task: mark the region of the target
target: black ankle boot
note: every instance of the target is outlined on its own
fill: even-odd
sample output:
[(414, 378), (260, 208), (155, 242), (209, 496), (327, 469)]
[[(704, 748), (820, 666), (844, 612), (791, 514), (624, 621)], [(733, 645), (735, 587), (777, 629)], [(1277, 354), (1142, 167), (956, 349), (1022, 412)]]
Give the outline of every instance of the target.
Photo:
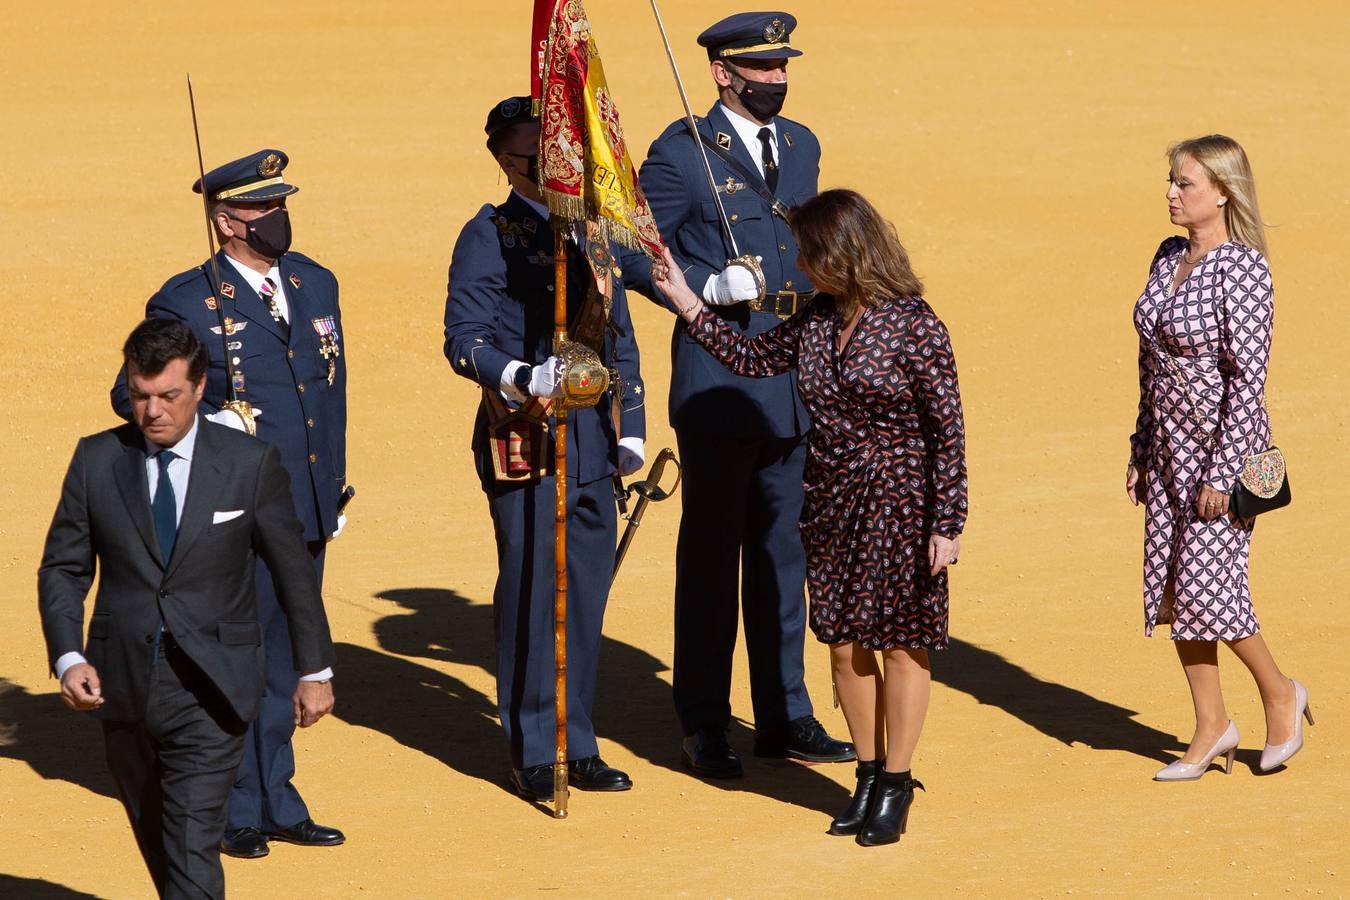
[(895, 773), (882, 770), (877, 780), (871, 810), (856, 837), (856, 842), (863, 846), (875, 846), (897, 842), (905, 830), (909, 811), (914, 798), (914, 788), (925, 789), (922, 784), (912, 778), (910, 771)]
[(882, 770), (882, 762), (877, 760), (856, 763), (856, 788), (851, 801), (847, 808), (837, 817), (833, 819), (827, 833), (831, 835), (849, 836), (858, 834), (868, 814), (877, 779)]

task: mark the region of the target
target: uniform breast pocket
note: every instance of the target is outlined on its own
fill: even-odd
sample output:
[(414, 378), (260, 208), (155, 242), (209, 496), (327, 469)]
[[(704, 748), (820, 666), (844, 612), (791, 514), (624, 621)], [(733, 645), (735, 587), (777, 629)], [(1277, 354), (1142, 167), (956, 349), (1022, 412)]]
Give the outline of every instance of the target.
[[(723, 196), (723, 205), (729, 224), (735, 229), (748, 222), (756, 221), (762, 218), (763, 209), (757, 198), (746, 200), (733, 196)], [(702, 202), (703, 221), (715, 223), (719, 220), (716, 204), (712, 201)]]

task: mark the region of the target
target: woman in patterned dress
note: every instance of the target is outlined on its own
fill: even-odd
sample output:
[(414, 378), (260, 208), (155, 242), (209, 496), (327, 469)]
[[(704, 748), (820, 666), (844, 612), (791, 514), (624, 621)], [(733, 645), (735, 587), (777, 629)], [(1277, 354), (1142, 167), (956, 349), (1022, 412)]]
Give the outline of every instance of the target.
[(820, 641), (829, 644), (839, 698), (858, 754), (858, 788), (848, 808), (831, 823), (830, 834), (853, 835), (863, 846), (895, 842), (903, 831), (917, 782), (911, 777), (911, 763), (931, 694), (928, 651), (948, 644), (948, 565), (956, 562), (967, 509), (963, 419), (954, 361), (946, 328), (926, 302), (893, 227), (857, 192), (832, 189), (803, 204), (793, 215), (800, 251), (798, 265), (822, 293), (788, 321), (754, 338), (745, 337), (690, 290), (669, 255), (653, 269), (657, 285), (689, 325), (688, 335), (740, 376), (763, 377), (796, 370), (800, 395), (812, 418), (800, 529), (807, 556), (811, 628)]
[(1267, 737), (1259, 768), (1276, 768), (1302, 747), (1302, 716), (1311, 721), (1305, 688), (1281, 672), (1263, 638), (1251, 604), (1247, 568), (1253, 521), (1229, 513), (1229, 496), (1245, 458), (1270, 447), (1270, 425), (1263, 401), (1272, 332), (1273, 290), (1265, 256), (1265, 240), (1251, 172), (1244, 150), (1229, 137), (1213, 135), (1179, 143), (1169, 150), (1170, 170), (1167, 197), (1172, 224), (1186, 227), (1189, 236), (1164, 239), (1153, 259), (1147, 285), (1133, 312), (1140, 339), (1140, 405), (1125, 482), (1128, 498), (1146, 508), (1144, 568), (1145, 632), (1167, 623), (1190, 688), (1197, 723), (1186, 754), (1154, 775), (1160, 781), (1197, 780), (1216, 757), (1224, 756), (1230, 772), (1239, 733), (1226, 714), (1217, 665), (1217, 643), (1225, 642), (1254, 677), (1264, 705)]

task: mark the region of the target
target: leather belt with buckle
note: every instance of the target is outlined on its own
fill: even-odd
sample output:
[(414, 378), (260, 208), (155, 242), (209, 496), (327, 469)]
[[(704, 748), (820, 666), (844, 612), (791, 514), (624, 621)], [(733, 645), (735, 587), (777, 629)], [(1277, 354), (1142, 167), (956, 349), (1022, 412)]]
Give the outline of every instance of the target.
[(814, 298), (815, 292), (780, 291), (772, 294), (767, 294), (764, 298), (747, 301), (750, 308), (757, 312), (769, 312), (784, 320), (789, 318)]

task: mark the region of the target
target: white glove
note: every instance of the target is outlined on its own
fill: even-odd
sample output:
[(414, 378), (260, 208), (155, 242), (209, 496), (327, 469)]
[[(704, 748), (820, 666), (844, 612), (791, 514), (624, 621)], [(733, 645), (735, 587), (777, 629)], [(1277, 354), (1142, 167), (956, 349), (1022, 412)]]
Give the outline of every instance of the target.
[[(243, 418), (235, 409), (223, 409), (205, 416), (206, 420), (221, 425), (240, 431), (248, 431)], [(261, 416), (261, 409), (254, 407), (252, 411), (255, 418)]]
[(328, 541), (331, 541), (337, 538), (342, 533), (348, 518), (343, 514), (340, 513), (337, 520), (336, 530), (328, 536)]
[[(708, 303), (714, 305), (727, 305), (757, 298), (760, 293), (758, 285), (751, 271), (739, 264), (732, 264), (716, 275), (710, 276), (703, 289), (703, 299)], [(762, 256), (755, 259), (762, 261)]]
[(645, 459), (644, 443), (643, 439), (634, 437), (620, 438), (617, 451), (617, 463), (620, 475), (627, 476), (639, 471), (642, 467)]
[(555, 398), (562, 395), (563, 371), (563, 363), (561, 359), (555, 356), (551, 356), (543, 362), (535, 366), (531, 373), (529, 392), (532, 396), (544, 398)]

